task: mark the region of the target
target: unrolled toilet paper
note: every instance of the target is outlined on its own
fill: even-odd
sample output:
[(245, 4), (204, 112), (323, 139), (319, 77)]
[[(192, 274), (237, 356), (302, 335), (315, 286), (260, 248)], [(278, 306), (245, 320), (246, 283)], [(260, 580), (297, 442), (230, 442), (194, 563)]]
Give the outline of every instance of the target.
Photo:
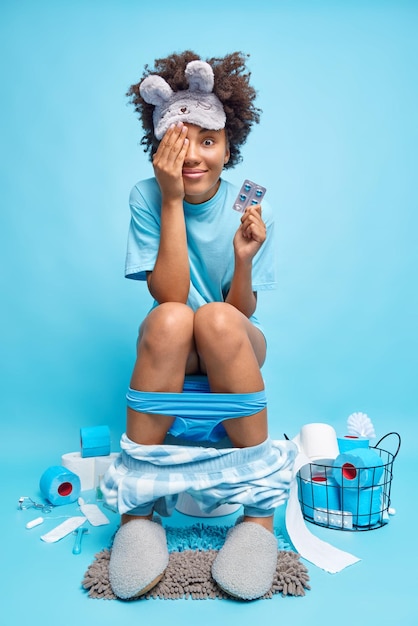
[[(291, 542), (300, 555), (317, 566), (331, 573), (336, 573), (349, 566), (359, 561), (359, 558), (347, 552), (343, 551), (320, 539), (311, 533), (304, 522), (298, 496), (298, 481), (294, 480), (291, 485), (290, 492), (285, 514), (286, 526)], [(296, 476), (301, 468), (309, 463), (309, 460), (301, 451), (295, 461), (294, 471)]]

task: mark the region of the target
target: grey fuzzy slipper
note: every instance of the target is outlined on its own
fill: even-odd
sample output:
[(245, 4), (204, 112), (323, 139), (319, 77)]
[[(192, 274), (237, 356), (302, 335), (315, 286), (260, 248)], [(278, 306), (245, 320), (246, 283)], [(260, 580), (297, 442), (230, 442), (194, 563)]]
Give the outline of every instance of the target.
[(212, 566), (212, 576), (220, 587), (231, 596), (245, 600), (253, 600), (261, 597), (269, 591), (272, 585), (277, 564), (278, 550), (278, 544), (275, 536), (259, 524), (252, 522), (242, 522), (228, 532), (224, 545), (219, 552)]
[(131, 599), (145, 594), (160, 581), (167, 567), (169, 559), (165, 530), (160, 524), (144, 519), (134, 519), (121, 526), (115, 536), (109, 566), (109, 576), (110, 584), (115, 595), (121, 599)]

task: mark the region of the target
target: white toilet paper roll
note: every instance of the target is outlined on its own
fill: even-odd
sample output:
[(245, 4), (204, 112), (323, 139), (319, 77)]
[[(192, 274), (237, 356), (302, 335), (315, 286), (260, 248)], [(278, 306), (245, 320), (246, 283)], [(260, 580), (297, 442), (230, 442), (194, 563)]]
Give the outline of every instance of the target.
[(94, 480), (94, 487), (98, 486), (101, 479), (107, 470), (114, 461), (119, 454), (120, 453), (111, 453), (106, 456), (101, 456), (95, 457)]
[(319, 459), (334, 459), (339, 455), (339, 450), (336, 432), (332, 426), (324, 423), (311, 423), (303, 426), (299, 434), (292, 440), (298, 445), (299, 449), (311, 462)]
[(85, 458), (81, 457), (81, 452), (68, 452), (70, 453), (63, 454), (61, 460), (61, 464), (79, 477), (81, 482), (81, 492), (95, 488), (95, 461), (93, 457)]
[(62, 465), (79, 476), (81, 483), (81, 490), (84, 491), (94, 489), (99, 485), (100, 478), (103, 476), (111, 464), (120, 453), (115, 452), (105, 456), (87, 457), (82, 457), (80, 452), (72, 452), (62, 455)]

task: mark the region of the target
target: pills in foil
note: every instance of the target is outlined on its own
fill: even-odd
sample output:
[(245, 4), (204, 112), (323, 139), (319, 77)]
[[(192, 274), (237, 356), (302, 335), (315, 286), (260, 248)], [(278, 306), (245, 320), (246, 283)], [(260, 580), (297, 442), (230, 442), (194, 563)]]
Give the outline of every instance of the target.
[(246, 179), (243, 183), (235, 201), (233, 207), (236, 210), (243, 213), (249, 205), (256, 205), (260, 204), (266, 192), (266, 188), (251, 181)]

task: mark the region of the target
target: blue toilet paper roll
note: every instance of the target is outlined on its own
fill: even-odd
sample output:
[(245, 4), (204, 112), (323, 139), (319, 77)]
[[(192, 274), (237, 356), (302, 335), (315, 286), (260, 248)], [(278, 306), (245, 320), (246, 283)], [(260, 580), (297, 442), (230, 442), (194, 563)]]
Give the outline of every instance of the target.
[(44, 497), (53, 505), (62, 505), (71, 503), (77, 500), (81, 491), (81, 482), (79, 476), (62, 466), (51, 466), (45, 471), (41, 477), (39, 486)]
[(327, 479), (323, 476), (313, 476), (311, 481), (300, 480), (301, 492), (301, 501), (303, 514), (308, 517), (314, 519), (314, 509), (340, 510), (340, 487), (331, 477)]
[(111, 445), (110, 438), (110, 430), (108, 426), (96, 426), (92, 427), (84, 427), (80, 429), (81, 451), (82, 458), (100, 456), (106, 456), (110, 454), (110, 449)]
[(335, 460), (333, 466), (334, 466), (332, 474), (335, 481), (343, 487), (356, 488), (361, 488), (370, 487), (378, 485), (383, 473), (383, 462), (379, 454), (376, 450), (369, 448), (358, 448), (349, 452), (340, 454)]
[(340, 453), (348, 452), (360, 448), (369, 448), (369, 439), (364, 437), (357, 436), (351, 435), (345, 435), (337, 438), (339, 450)]
[(362, 527), (372, 526), (380, 523), (382, 516), (382, 499), (383, 487), (380, 485), (378, 486), (362, 489), (356, 489), (346, 488), (341, 490), (342, 504), (344, 510), (350, 511), (353, 515), (353, 523), (355, 526)]

